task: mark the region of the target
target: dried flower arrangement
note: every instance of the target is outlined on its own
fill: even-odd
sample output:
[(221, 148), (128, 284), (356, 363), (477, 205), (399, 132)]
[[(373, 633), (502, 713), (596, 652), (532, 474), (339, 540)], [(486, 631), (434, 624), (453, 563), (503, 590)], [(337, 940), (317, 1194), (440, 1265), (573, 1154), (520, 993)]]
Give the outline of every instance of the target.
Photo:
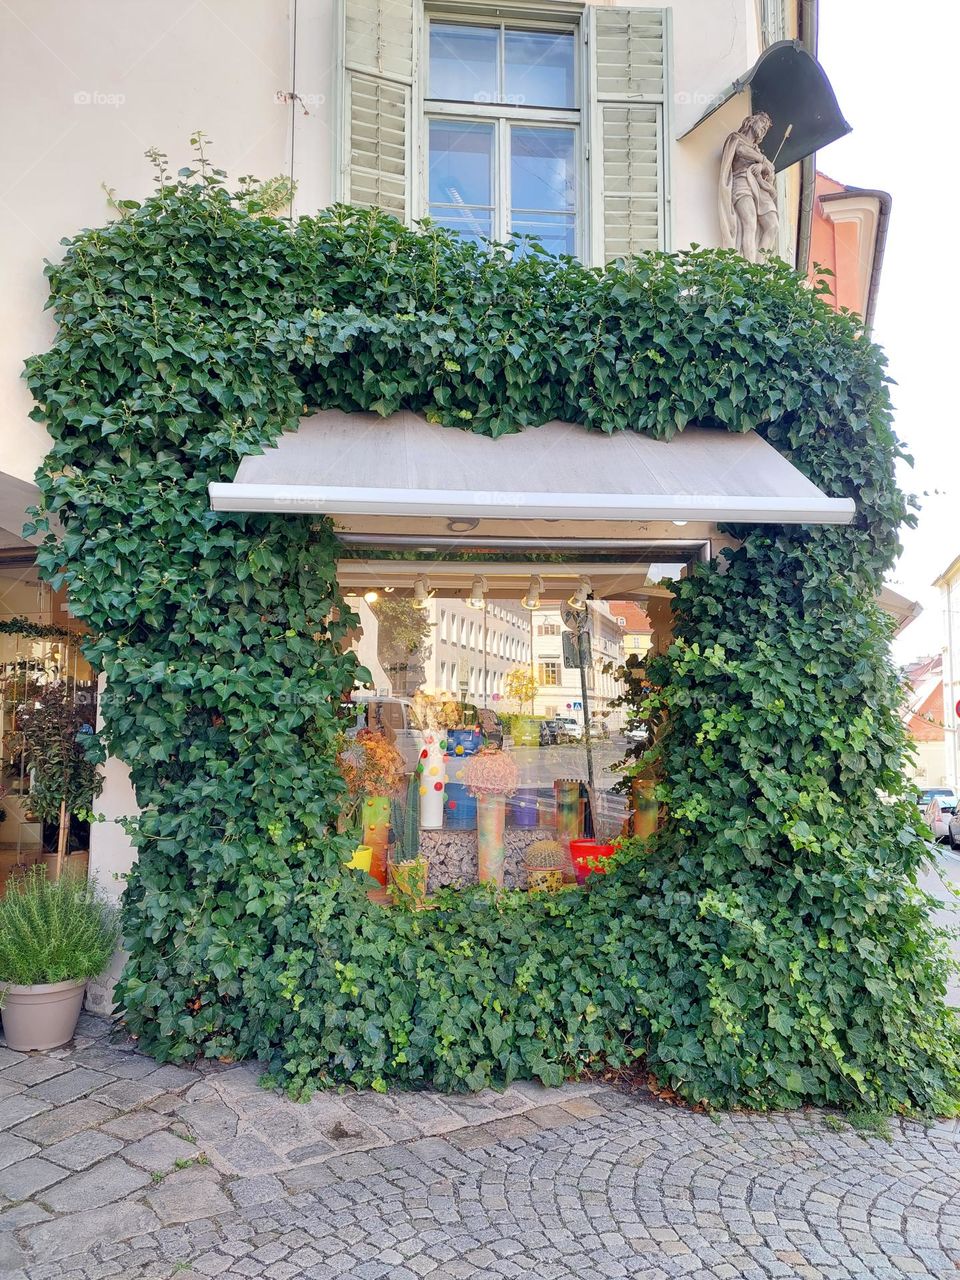
[(468, 759), (464, 771), (464, 783), (471, 794), (479, 798), (487, 796), (510, 796), (517, 789), (520, 779), (518, 767), (512, 755), (501, 750), (483, 750)]

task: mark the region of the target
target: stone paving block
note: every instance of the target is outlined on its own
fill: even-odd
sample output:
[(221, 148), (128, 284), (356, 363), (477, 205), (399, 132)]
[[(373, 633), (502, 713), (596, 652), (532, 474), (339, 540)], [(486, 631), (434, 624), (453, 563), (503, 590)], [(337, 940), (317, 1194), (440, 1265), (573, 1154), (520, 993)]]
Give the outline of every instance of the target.
[(73, 1171), (79, 1171), (120, 1150), (123, 1145), (122, 1141), (99, 1130), (86, 1130), (43, 1149), (43, 1157)]
[(83, 1067), (78, 1067), (35, 1085), (30, 1090), (30, 1094), (44, 1099), (52, 1103), (60, 1104), (73, 1101), (97, 1089), (113, 1083), (113, 1078), (102, 1072)]
[(99, 1126), (113, 1118), (116, 1114), (114, 1110), (88, 1098), (51, 1109), (51, 1105), (43, 1102), (44, 1112), (17, 1125), (15, 1129), (17, 1135), (43, 1145), (50, 1145), (85, 1129)]
[(119, 1156), (111, 1156), (82, 1172), (72, 1174), (38, 1197), (43, 1204), (54, 1212), (65, 1213), (98, 1208), (123, 1199), (151, 1182), (149, 1174), (126, 1163)]
[(27, 1055), (23, 1052), (15, 1051), (9, 1048), (4, 1044), (0, 1042), (0, 1073), (16, 1063), (24, 1061)]
[(70, 1070), (71, 1063), (58, 1059), (49, 1054), (31, 1053), (22, 1057), (20, 1061), (3, 1069), (0, 1079), (20, 1083), (30, 1087)]
[(277, 1178), (269, 1174), (252, 1177), (235, 1179), (227, 1184), (227, 1191), (236, 1204), (242, 1207), (248, 1207), (277, 1201), (282, 1197), (283, 1189)]
[(213, 1142), (223, 1142), (235, 1137), (237, 1133), (238, 1119), (236, 1113), (220, 1101), (189, 1103), (178, 1108), (177, 1115), (201, 1140)]
[(96, 1042), (75, 1053), (72, 1060), (76, 1065), (91, 1068), (117, 1078), (141, 1079), (152, 1074), (158, 1069), (154, 1060), (141, 1054), (121, 1051), (107, 1043)]
[(0, 1275), (7, 1275), (23, 1268), (28, 1261), (25, 1253), (18, 1244), (12, 1234), (6, 1233), (0, 1236)]
[(0, 1232), (18, 1231), (23, 1227), (47, 1220), (52, 1216), (33, 1201), (24, 1201), (0, 1211)]
[(28, 1091), (12, 1094), (0, 1100), (0, 1130), (4, 1130), (19, 1126), (21, 1122), (50, 1109), (50, 1104), (39, 1098), (31, 1097)]
[(0, 1132), (0, 1170), (16, 1162), (35, 1154), (40, 1149), (37, 1145), (22, 1138), (9, 1131)]
[(163, 1086), (151, 1084), (150, 1077), (141, 1080), (119, 1079), (96, 1091), (92, 1096), (95, 1101), (121, 1111), (128, 1111), (145, 1105), (164, 1093)]
[(177, 1160), (195, 1160), (198, 1154), (198, 1147), (166, 1131), (158, 1131), (124, 1148), (123, 1155), (125, 1160), (150, 1172), (157, 1170), (166, 1172), (174, 1168)]
[(258, 1138), (249, 1133), (208, 1148), (208, 1155), (218, 1167), (225, 1166), (243, 1174), (255, 1174), (261, 1172), (271, 1171), (284, 1162), (274, 1151)]
[[(75, 1255), (86, 1255), (104, 1241), (123, 1241), (154, 1230), (159, 1225), (156, 1217), (147, 1206), (130, 1201), (124, 1201), (110, 1206), (72, 1213), (26, 1229), (22, 1234), (30, 1254), (47, 1262)], [(56, 1274), (63, 1275), (62, 1271), (58, 1268)]]
[(233, 1205), (221, 1189), (214, 1177), (200, 1176), (205, 1171), (186, 1170), (167, 1177), (159, 1187), (146, 1193), (144, 1199), (164, 1225), (181, 1224), (197, 1220), (222, 1218), (233, 1212)]
[(112, 1118), (101, 1126), (103, 1132), (122, 1140), (137, 1140), (166, 1127), (170, 1124), (169, 1118), (156, 1112), (146, 1109), (126, 1113)]
[(0, 1193), (10, 1201), (15, 1202), (26, 1200), (65, 1177), (66, 1173), (60, 1166), (36, 1156), (31, 1156), (8, 1166), (0, 1172)]

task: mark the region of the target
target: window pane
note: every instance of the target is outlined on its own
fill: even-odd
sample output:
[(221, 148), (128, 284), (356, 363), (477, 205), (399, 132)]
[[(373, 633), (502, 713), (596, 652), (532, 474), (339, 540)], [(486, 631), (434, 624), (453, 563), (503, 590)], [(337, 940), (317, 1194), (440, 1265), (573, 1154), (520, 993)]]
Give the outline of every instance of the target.
[(436, 99), (463, 101), (492, 102), (498, 100), (498, 57), (499, 29), (494, 27), (472, 27), (461, 25), (430, 22), (429, 79), (428, 97)]
[[(523, 241), (530, 239), (537, 241), (547, 253), (553, 256), (567, 255), (576, 256), (576, 233), (575, 218), (571, 215), (530, 214), (524, 215), (514, 214), (511, 232), (512, 238)], [(527, 251), (524, 244), (519, 244), (515, 257), (523, 257)]]
[(512, 126), (511, 131), (511, 235), (516, 238), (531, 237), (540, 240), (547, 251), (553, 254), (576, 254), (576, 154), (574, 129), (567, 129)]
[(518, 211), (531, 210), (573, 212), (576, 200), (575, 134), (572, 129), (513, 126), (511, 130), (511, 187), (513, 208)]
[(429, 178), (430, 216), (468, 238), (477, 240), (492, 238), (494, 125), (485, 123), (431, 120), (429, 134)]
[(505, 51), (506, 101), (513, 104), (552, 107), (574, 107), (576, 103), (574, 59), (574, 38), (572, 33), (521, 31), (508, 31), (505, 35)]

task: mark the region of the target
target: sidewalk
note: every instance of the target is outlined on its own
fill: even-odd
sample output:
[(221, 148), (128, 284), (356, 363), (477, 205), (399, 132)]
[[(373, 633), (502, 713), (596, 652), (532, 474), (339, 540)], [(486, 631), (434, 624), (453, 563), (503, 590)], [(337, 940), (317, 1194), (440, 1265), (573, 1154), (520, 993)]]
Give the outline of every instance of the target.
[(54, 1053), (21, 1055), (0, 1046), (0, 1275), (26, 1280), (192, 1280), (196, 1277), (265, 1277), (269, 1280), (403, 1280), (529, 1276), (544, 1280), (686, 1276), (698, 1278), (956, 1276), (960, 1267), (960, 1136), (953, 1125), (927, 1132), (917, 1124), (894, 1124), (892, 1143), (829, 1128), (822, 1114), (701, 1116), (593, 1083), (548, 1090), (528, 1083), (478, 1095), (324, 1093), (305, 1106), (261, 1089), (251, 1066), (159, 1067), (127, 1042), (111, 1044), (108, 1022), (84, 1014), (75, 1044)]

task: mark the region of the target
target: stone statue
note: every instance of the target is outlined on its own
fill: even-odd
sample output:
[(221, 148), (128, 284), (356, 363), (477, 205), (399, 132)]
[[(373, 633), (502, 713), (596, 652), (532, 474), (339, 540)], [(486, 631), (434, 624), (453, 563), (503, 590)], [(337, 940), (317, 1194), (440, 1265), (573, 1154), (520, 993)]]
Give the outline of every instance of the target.
[(765, 111), (747, 117), (736, 132), (731, 133), (725, 141), (721, 157), (719, 188), (719, 210), (722, 248), (736, 248), (748, 261), (756, 262), (775, 249), (778, 241), (779, 220), (774, 165), (760, 150), (760, 144), (773, 123)]

